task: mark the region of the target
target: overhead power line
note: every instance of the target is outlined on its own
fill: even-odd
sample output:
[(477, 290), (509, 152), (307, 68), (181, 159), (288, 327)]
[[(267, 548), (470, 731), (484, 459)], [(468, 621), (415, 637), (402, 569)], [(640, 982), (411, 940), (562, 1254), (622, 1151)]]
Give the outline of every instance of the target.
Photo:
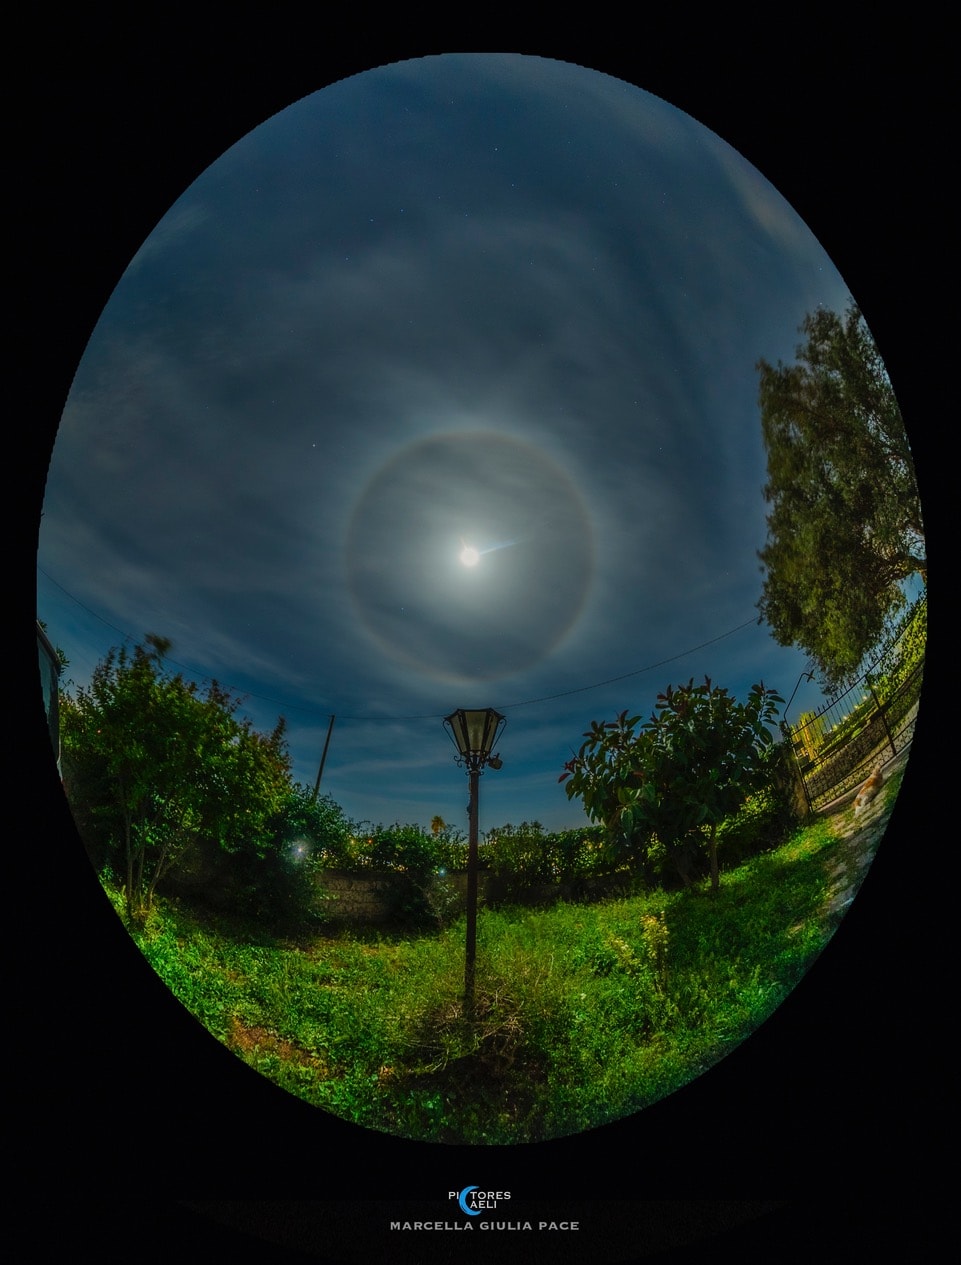
[(753, 617), (726, 632), (679, 653), (643, 667), (588, 685), (574, 688), (553, 694), (516, 703), (500, 705), (503, 709), (526, 706), (592, 690), (651, 671), (718, 642), (753, 624), (757, 624), (757, 617)]
[[(557, 699), (591, 691), (652, 671), (719, 642), (759, 622), (759, 618), (755, 615), (738, 625), (716, 636), (677, 653), (633, 670), (589, 684), (519, 701), (498, 704), (498, 710), (510, 710), (553, 701)], [(345, 715), (338, 711), (339, 720), (358, 723), (427, 721), (443, 719), (442, 713), (394, 716), (387, 715), (367, 716)], [(220, 682), (245, 697), (254, 698), (287, 711), (295, 711), (312, 715), (329, 714), (316, 707), (306, 707), (233, 686), (228, 682)], [(134, 645), (138, 638), (114, 625), (83, 603), (38, 566), (38, 571), (82, 609)], [(210, 674), (200, 672), (193, 667), (168, 657), (167, 663), (203, 680), (212, 680)]]

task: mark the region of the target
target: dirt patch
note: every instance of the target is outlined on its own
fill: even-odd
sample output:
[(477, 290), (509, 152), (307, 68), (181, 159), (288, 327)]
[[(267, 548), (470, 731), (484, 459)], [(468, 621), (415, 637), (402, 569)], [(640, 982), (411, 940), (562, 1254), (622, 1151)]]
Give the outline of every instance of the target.
[(260, 1026), (246, 1024), (236, 1016), (232, 1016), (227, 1041), (229, 1048), (249, 1062), (262, 1055), (272, 1055), (284, 1061), (310, 1067), (326, 1077), (328, 1069), (322, 1058)]

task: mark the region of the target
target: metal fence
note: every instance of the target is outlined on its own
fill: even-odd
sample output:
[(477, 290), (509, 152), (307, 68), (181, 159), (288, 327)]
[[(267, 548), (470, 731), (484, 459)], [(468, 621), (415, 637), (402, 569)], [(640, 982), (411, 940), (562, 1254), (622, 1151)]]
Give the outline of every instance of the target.
[(926, 612), (922, 595), (903, 622), (901, 633), (886, 647), (863, 676), (817, 712), (803, 716), (801, 722), (790, 727), (790, 741), (808, 809), (815, 811), (860, 785), (873, 770), (906, 749), (913, 737), (923, 676), (923, 658), (912, 667), (907, 664), (903, 637)]

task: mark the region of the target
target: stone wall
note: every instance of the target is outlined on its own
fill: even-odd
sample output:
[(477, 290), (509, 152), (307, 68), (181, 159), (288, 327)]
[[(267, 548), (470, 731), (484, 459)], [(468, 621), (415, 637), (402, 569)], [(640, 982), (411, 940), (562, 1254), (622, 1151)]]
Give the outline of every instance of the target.
[[(374, 924), (390, 920), (394, 903), (404, 876), (389, 872), (363, 872), (326, 869), (319, 872), (317, 878), (324, 914), (333, 921)], [(466, 871), (449, 875), (449, 880), (466, 900)], [(489, 883), (488, 876), (480, 874), (478, 888), (479, 901), (484, 901)]]
[[(317, 872), (318, 909), (334, 924), (376, 925), (390, 922), (398, 900), (403, 898), (404, 875), (385, 871), (353, 871), (326, 869)], [(544, 883), (521, 888), (482, 870), (478, 875), (478, 900), (480, 905), (519, 904), (542, 907), (560, 901), (586, 901), (608, 899), (622, 894), (628, 885), (627, 876), (619, 875), (585, 880), (577, 884)], [(198, 854), (169, 879), (165, 889), (191, 897), (200, 897), (213, 908), (229, 910), (235, 906), (239, 893), (228, 869), (210, 867), (208, 859)], [(446, 876), (466, 907), (467, 871), (455, 871)]]
[[(331, 869), (318, 873), (318, 885), (324, 913), (332, 922), (375, 924), (389, 921), (402, 876), (388, 872), (372, 872), (362, 873)], [(493, 875), (483, 871), (478, 874), (478, 904), (521, 903), (536, 906), (549, 905), (561, 900), (573, 901), (610, 899), (626, 892), (630, 882), (624, 874), (584, 880), (581, 884), (542, 883), (520, 891), (509, 892), (505, 884)], [(457, 871), (446, 876), (466, 903), (467, 871)]]
[(324, 912), (333, 922), (381, 923), (390, 918), (392, 893), (396, 892), (399, 876), (388, 873), (359, 873), (330, 869), (318, 873), (318, 886)]

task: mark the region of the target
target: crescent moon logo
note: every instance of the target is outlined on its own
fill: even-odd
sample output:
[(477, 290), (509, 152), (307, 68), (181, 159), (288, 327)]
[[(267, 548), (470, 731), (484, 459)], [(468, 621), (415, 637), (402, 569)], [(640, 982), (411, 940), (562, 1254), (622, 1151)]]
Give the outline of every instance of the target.
[(478, 1189), (477, 1185), (465, 1187), (461, 1192), (458, 1198), (459, 1205), (466, 1214), (474, 1216), (480, 1215), (480, 1210), (472, 1209), (467, 1206), (466, 1199), (470, 1192)]

